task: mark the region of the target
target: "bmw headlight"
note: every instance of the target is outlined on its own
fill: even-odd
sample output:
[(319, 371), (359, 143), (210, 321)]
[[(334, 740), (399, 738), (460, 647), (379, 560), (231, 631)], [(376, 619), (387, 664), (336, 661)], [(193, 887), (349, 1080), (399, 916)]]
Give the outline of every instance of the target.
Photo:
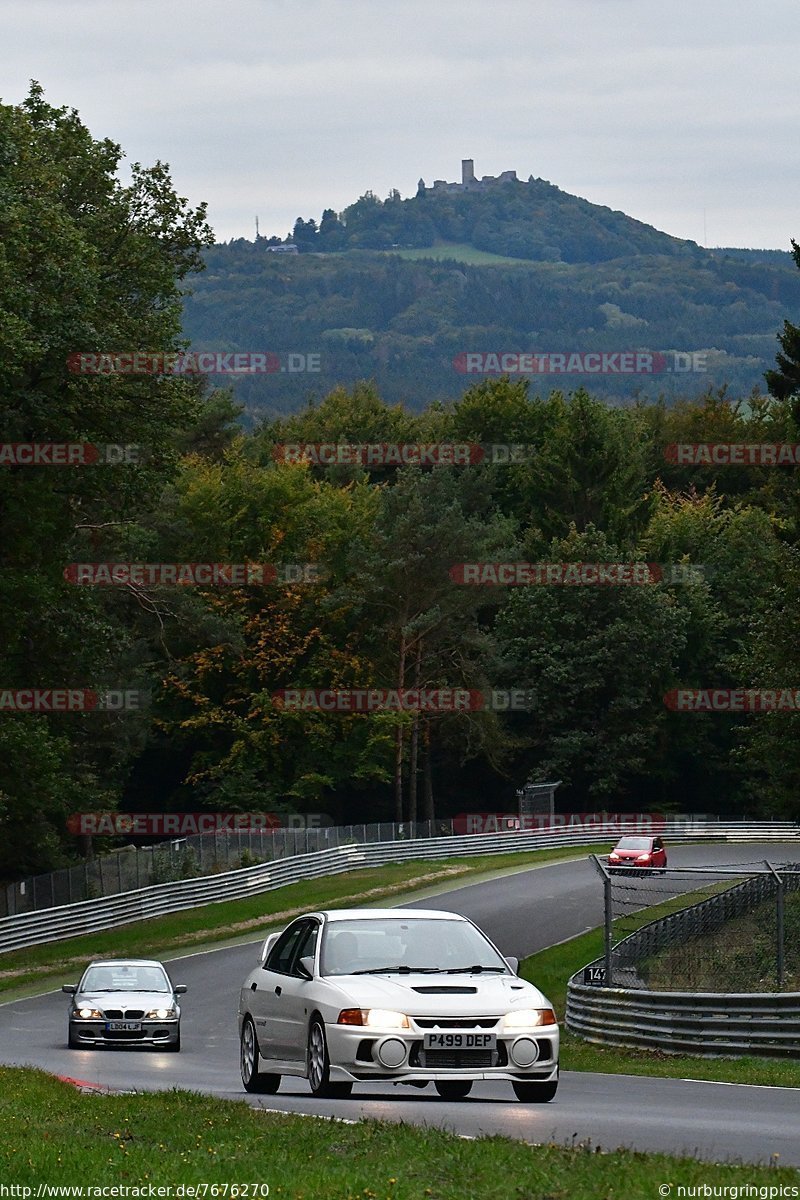
[(356, 1026), (375, 1027), (394, 1030), (411, 1028), (407, 1015), (398, 1011), (374, 1008), (376, 1009), (347, 1009), (340, 1012), (336, 1024)]
[(78, 1018), (85, 1020), (103, 1019), (103, 1013), (98, 1009), (82, 1006), (75, 1009), (73, 1015)]
[(506, 1031), (512, 1031), (535, 1028), (546, 1025), (553, 1025), (557, 1023), (555, 1014), (552, 1009), (534, 1009), (520, 1010), (506, 1014), (504, 1021), (504, 1027)]
[(177, 1015), (174, 1007), (162, 1007), (151, 1010), (145, 1014), (145, 1019), (165, 1020), (173, 1018)]

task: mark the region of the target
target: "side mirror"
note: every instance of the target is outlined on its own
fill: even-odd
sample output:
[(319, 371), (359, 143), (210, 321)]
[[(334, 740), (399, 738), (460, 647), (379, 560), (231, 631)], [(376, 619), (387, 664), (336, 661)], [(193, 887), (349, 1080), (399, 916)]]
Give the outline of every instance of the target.
[(260, 960), (263, 966), (271, 950), (281, 934), (276, 932), (269, 935), (264, 942), (262, 946)]
[(508, 965), (514, 974), (517, 975), (519, 971), (519, 959), (514, 956), (505, 956), (505, 959)]
[(181, 995), (187, 993), (187, 985), (182, 984), (178, 984), (173, 986), (173, 993), (176, 995)]
[(309, 980), (313, 979), (314, 960), (314, 956), (305, 956), (300, 958), (297, 964), (298, 971), (305, 979)]
[(61, 987), (62, 992), (67, 994), (74, 995), (77, 993), (77, 985), (66, 984)]

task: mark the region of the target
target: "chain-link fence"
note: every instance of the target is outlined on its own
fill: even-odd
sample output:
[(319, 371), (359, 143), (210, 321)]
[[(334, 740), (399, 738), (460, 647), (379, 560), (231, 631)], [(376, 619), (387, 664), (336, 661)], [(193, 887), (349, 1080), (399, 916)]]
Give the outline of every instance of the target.
[(592, 980), (613, 987), (682, 992), (739, 992), (800, 991), (800, 863), (774, 864), (763, 860), (710, 867), (645, 869), (608, 866), (594, 855), (594, 861), (603, 879), (605, 948), (603, 972)]
[(132, 845), (57, 871), (32, 877), (0, 888), (0, 918), (40, 910), (88, 899), (114, 895), (155, 884), (187, 879), (345, 845), (453, 835), (453, 821), (440, 820), (411, 823), (376, 823), (331, 827), (281, 828), (266, 830), (230, 830), (194, 835), (151, 846), (138, 848)]

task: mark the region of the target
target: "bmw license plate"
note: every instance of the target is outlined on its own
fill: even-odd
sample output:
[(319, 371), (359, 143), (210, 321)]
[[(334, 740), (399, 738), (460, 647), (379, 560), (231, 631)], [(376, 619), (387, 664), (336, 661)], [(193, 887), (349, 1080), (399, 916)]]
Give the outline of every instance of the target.
[(141, 1022), (137, 1021), (118, 1021), (110, 1021), (106, 1023), (106, 1030), (109, 1032), (141, 1032)]
[(495, 1034), (479, 1032), (457, 1032), (438, 1031), (425, 1034), (423, 1049), (428, 1050), (440, 1050), (444, 1049), (459, 1050), (497, 1050), (497, 1038)]

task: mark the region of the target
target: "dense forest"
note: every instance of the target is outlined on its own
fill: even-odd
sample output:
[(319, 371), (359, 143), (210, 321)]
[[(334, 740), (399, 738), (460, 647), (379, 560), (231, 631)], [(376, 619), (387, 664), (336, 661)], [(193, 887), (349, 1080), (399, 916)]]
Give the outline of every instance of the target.
[[(295, 411), (309, 398), (318, 400), (334, 387), (372, 379), (385, 399), (419, 411), (432, 402), (457, 399), (468, 382), (458, 368), (464, 352), (576, 352), (645, 350), (667, 355), (666, 369), (654, 374), (609, 374), (532, 377), (533, 388), (587, 387), (611, 404), (663, 399), (666, 403), (727, 385), (740, 395), (761, 384), (776, 351), (775, 332), (784, 317), (800, 320), (800, 279), (788, 252), (706, 251), (552, 189), (554, 217), (563, 222), (564, 237), (556, 257), (534, 261), (499, 256), (482, 252), (481, 223), (467, 229), (440, 223), (463, 242), (438, 241), (430, 250), (374, 249), (316, 250), (291, 255), (271, 252), (266, 240), (215, 245), (204, 252), (205, 271), (191, 281), (193, 294), (185, 300), (184, 331), (193, 348), (218, 351), (270, 351), (280, 356), (284, 370), (235, 378), (232, 385), (250, 426), (267, 416)], [(440, 207), (455, 215), (478, 200), (499, 207), (508, 188), (516, 193), (537, 185), (507, 184), (484, 196), (443, 196)], [(701, 353), (697, 371), (670, 370), (675, 351)], [(368, 214), (399, 206), (437, 207), (429, 199), (368, 204)], [(498, 228), (537, 229), (533, 209), (526, 220)], [(313, 370), (293, 372), (290, 364), (315, 355)], [(605, 224), (584, 210), (608, 214)], [(357, 222), (349, 209), (348, 229)]]
[[(789, 466), (719, 466), (681, 461), (675, 443), (798, 443), (794, 330), (784, 328), (784, 357), (769, 396), (729, 390), (614, 407), (579, 386), (544, 392), (522, 379), (457, 379), (457, 396), (403, 406), (379, 384), (340, 380), (316, 401), (241, 428), (229, 392), (189, 375), (81, 375), (68, 370), (71, 355), (113, 347), (168, 353), (181, 348), (183, 289), (190, 278), (197, 289), (188, 309), (248, 347), (261, 320), (260, 345), (308, 351), (319, 327), (385, 328), (414, 345), (433, 321), (478, 344), (522, 308), (553, 349), (574, 308), (588, 327), (615, 274), (620, 311), (664, 329), (675, 320), (694, 338), (693, 310), (726, 323), (731, 344), (753, 336), (753, 311), (773, 341), (800, 298), (797, 269), (689, 250), (559, 267), (553, 262), (507, 270), (407, 263), (396, 257), (272, 256), (261, 246), (214, 247), (204, 211), (177, 197), (164, 167), (136, 168), (128, 186), (118, 183), (119, 146), (93, 140), (75, 113), (50, 107), (36, 87), (23, 105), (0, 107), (1, 256), (0, 403), (4, 443), (126, 444), (144, 452), (116, 465), (0, 466), (0, 619), (3, 697), (29, 688), (139, 689), (150, 702), (132, 711), (0, 712), (0, 875), (12, 877), (60, 864), (79, 852), (65, 825), (68, 813), (118, 807), (127, 811), (324, 811), (341, 821), (444, 816), (466, 809), (507, 808), (522, 781), (560, 778), (563, 810), (641, 809), (800, 817), (800, 757), (796, 712), (681, 712), (667, 701), (674, 688), (800, 688), (797, 594), (800, 554), (797, 470)], [(527, 706), (512, 710), (326, 712), (281, 704), (279, 692), (312, 689), (519, 689)], [(695, 572), (664, 570), (643, 586), (467, 586), (458, 581), (459, 563), (695, 563)], [(507, 463), (477, 454), (459, 466), (322, 465), (286, 459), (285, 444), (512, 445), (527, 449)], [(274, 564), (278, 575), (233, 586), (172, 586), (133, 580), (116, 587), (77, 586), (75, 563)], [(536, 290), (537, 271), (564, 272), (563, 312)], [(298, 579), (297, 563), (316, 568)]]

